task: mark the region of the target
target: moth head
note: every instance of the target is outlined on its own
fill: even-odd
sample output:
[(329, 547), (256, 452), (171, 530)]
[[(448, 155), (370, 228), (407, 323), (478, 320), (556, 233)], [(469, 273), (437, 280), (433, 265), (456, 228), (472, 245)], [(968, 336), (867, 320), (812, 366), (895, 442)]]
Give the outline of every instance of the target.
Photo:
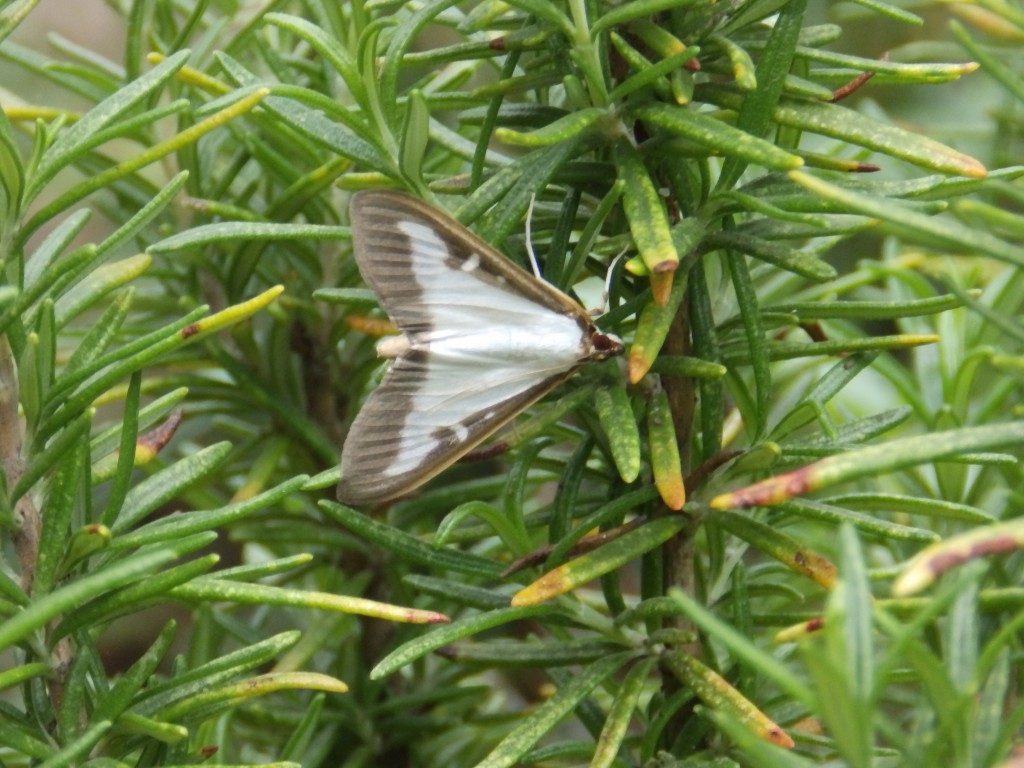
[(624, 350), (623, 342), (616, 336), (611, 334), (604, 334), (594, 330), (590, 338), (591, 352), (589, 359), (598, 361), (607, 359), (622, 354)]

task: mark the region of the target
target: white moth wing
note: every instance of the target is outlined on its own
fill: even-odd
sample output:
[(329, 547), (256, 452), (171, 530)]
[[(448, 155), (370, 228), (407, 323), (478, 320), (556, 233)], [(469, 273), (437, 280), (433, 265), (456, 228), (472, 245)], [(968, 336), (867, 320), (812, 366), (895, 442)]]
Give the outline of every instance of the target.
[(433, 360), (425, 361), (416, 353), (395, 360), (381, 384), (364, 405), (351, 428), (342, 453), (342, 477), (338, 490), (339, 499), (351, 504), (367, 503), (400, 495), (436, 475), (562, 381), (566, 375), (564, 368), (551, 373), (528, 373), (499, 382), (483, 380), (477, 367), (471, 364), (437, 366)]
[(582, 308), (562, 293), (525, 273), (467, 230), (413, 198), (395, 192), (365, 192), (354, 197), (352, 218), (356, 257), (362, 273), (395, 324), (404, 332), (407, 343), (355, 420), (344, 445), (338, 498), (348, 503), (366, 503), (398, 496), (436, 475), (562, 381), (582, 362), (608, 354), (594, 349), (593, 339), (600, 336)]

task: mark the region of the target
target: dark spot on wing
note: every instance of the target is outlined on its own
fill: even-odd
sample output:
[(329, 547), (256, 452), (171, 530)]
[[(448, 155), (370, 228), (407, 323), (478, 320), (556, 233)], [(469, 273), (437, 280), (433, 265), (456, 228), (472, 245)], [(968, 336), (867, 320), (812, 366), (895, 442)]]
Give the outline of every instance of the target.
[(450, 448), (455, 446), (462, 442), (459, 437), (458, 433), (453, 427), (443, 427), (435, 430), (431, 433), (431, 437), (436, 440), (439, 448)]

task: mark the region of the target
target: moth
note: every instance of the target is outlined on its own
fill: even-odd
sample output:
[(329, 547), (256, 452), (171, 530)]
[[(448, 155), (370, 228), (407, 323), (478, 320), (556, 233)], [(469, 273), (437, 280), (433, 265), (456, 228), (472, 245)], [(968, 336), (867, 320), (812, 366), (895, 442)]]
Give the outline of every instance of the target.
[(581, 365), (622, 353), (624, 345), (617, 337), (599, 332), (584, 308), (560, 291), (523, 270), (454, 219), (405, 193), (381, 190), (360, 192), (353, 197), (350, 212), (355, 256), (360, 272), (401, 334), (380, 340), (377, 355), (391, 359), (390, 367), (353, 422), (343, 447), (337, 499), (347, 504), (373, 503), (404, 495), (439, 473), (570, 376)]

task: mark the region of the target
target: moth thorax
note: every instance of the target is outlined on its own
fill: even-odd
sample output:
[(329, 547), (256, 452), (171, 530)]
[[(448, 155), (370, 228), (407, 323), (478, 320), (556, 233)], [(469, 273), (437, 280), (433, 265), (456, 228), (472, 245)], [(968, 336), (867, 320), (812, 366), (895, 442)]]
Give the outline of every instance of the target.
[(378, 357), (389, 359), (396, 359), (405, 354), (412, 348), (408, 337), (404, 334), (400, 335), (384, 337), (377, 342), (376, 346), (376, 350)]

